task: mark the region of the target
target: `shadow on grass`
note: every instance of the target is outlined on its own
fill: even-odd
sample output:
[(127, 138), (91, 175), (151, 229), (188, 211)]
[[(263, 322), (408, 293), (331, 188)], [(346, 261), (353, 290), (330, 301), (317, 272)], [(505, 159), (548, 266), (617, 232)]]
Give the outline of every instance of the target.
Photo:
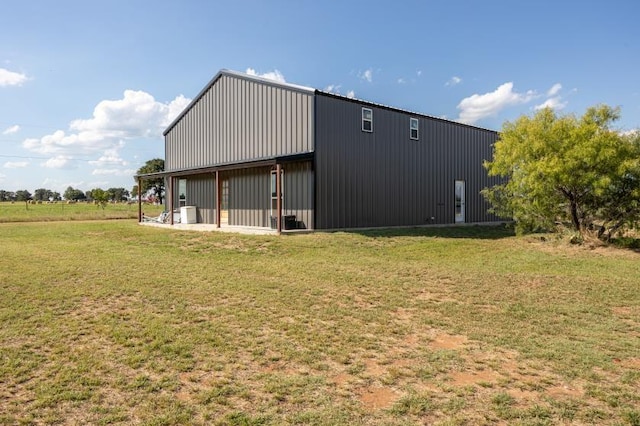
[(401, 228), (389, 228), (383, 229), (361, 230), (346, 231), (369, 237), (375, 238), (386, 237), (431, 237), (450, 238), (473, 239), (489, 239), (494, 240), (516, 236), (513, 226), (508, 224), (502, 224), (500, 225), (482, 225), (460, 226)]

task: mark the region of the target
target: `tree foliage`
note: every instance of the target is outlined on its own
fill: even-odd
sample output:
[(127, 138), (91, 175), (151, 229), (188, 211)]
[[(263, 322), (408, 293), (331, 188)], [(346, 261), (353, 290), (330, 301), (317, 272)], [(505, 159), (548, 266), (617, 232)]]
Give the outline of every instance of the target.
[[(158, 199), (159, 203), (161, 203), (164, 196), (165, 187), (164, 186), (164, 178), (160, 177), (159, 178), (143, 179), (140, 181), (141, 191), (144, 194), (150, 193)], [(164, 160), (158, 158), (149, 160), (137, 171), (137, 175), (155, 173), (164, 171)]]
[(27, 190), (19, 190), (15, 192), (15, 197), (16, 201), (23, 201), (25, 202), (25, 206), (28, 210), (28, 201), (32, 199), (32, 197), (31, 193)]
[(95, 202), (96, 202), (103, 210), (109, 201), (110, 196), (108, 192), (100, 188), (96, 188), (90, 191), (90, 198)]
[(126, 201), (128, 199), (129, 195), (129, 191), (124, 188), (120, 187), (118, 188), (110, 188), (106, 190), (107, 191), (109, 200), (116, 202), (122, 201)]
[(64, 198), (67, 200), (83, 200), (87, 198), (85, 194), (82, 190), (78, 189), (74, 189), (74, 188), (70, 186), (65, 190), (64, 194)]
[(603, 105), (589, 108), (581, 118), (571, 115), (559, 116), (549, 108), (541, 110), (532, 117), (522, 116), (514, 122), (506, 122), (495, 145), (493, 160), (484, 164), (490, 175), (507, 178), (505, 183), (484, 190), (483, 194), (492, 206), (492, 211), (500, 216), (513, 218), (520, 233), (540, 229), (549, 230), (562, 223), (581, 233), (595, 231), (600, 238), (608, 239), (617, 231), (627, 226), (634, 226), (640, 218), (640, 137), (639, 133), (622, 134), (611, 127), (620, 115), (619, 109)]
[(0, 201), (15, 201), (15, 197), (16, 199), (15, 193), (11, 191), (1, 190), (0, 191)]
[(52, 199), (53, 197), (53, 191), (43, 188), (39, 188), (34, 191), (33, 197), (35, 201), (49, 201), (51, 197)]

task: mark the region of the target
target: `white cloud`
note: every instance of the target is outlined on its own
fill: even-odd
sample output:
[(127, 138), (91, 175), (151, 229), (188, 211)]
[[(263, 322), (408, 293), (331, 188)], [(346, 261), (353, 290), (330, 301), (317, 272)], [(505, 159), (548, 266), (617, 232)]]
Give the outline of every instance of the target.
[(16, 133), (20, 130), (20, 126), (18, 125), (14, 125), (9, 127), (2, 132), (3, 135), (7, 135)]
[(324, 91), (332, 93), (336, 93), (339, 94), (340, 92), (341, 85), (331, 84), (324, 88)]
[(128, 176), (133, 177), (136, 173), (137, 171), (133, 169), (119, 169), (114, 168), (110, 169), (97, 169), (93, 170), (92, 175), (103, 175), (124, 176)]
[(89, 161), (89, 164), (100, 167), (102, 166), (109, 165), (113, 166), (116, 165), (127, 166), (128, 162), (121, 158), (119, 152), (119, 148), (123, 147), (125, 143), (121, 142), (119, 147), (115, 147), (110, 149), (105, 150), (102, 156), (97, 160), (93, 161)]
[(623, 136), (634, 136), (640, 134), (640, 129), (632, 129), (628, 130), (623, 130), (619, 131), (619, 134)]
[(562, 89), (562, 85), (560, 83), (556, 83), (548, 90), (547, 95), (547, 96), (552, 97), (554, 96)]
[(417, 70), (416, 73), (419, 78), (422, 74), (422, 70)]
[(6, 162), (3, 167), (6, 168), (10, 169), (23, 168), (27, 167), (29, 164), (29, 162), (27, 161), (21, 161), (17, 162)]
[(498, 87), (495, 91), (483, 94), (475, 94), (461, 100), (457, 107), (461, 111), (457, 120), (463, 123), (472, 124), (483, 118), (494, 115), (506, 107), (529, 102), (536, 97), (536, 93), (530, 90), (525, 93), (518, 93), (513, 91), (513, 82), (507, 82)]
[(398, 78), (397, 81), (398, 84), (405, 84), (406, 82), (404, 78)]
[(270, 71), (262, 74), (256, 72), (256, 70), (252, 68), (247, 68), (245, 73), (252, 76), (256, 76), (272, 80), (277, 81), (281, 83), (286, 83), (285, 77), (283, 75), (279, 70), (275, 69), (274, 71)]
[(561, 96), (557, 96), (548, 99), (544, 102), (541, 104), (534, 106), (534, 110), (538, 110), (546, 108), (550, 108), (556, 110), (560, 110), (566, 107), (567, 103), (567, 102), (562, 100)]
[(358, 74), (358, 77), (370, 83), (372, 82), (373, 78), (373, 70), (370, 68), (366, 70), (365, 71)]
[(76, 168), (76, 164), (72, 157), (63, 155), (58, 155), (47, 160), (46, 162), (42, 163), (43, 167), (57, 169), (71, 169)]
[(454, 76), (445, 83), (445, 86), (454, 86), (461, 83), (462, 81), (462, 79), (461, 78), (457, 76)]
[(9, 86), (21, 86), (29, 78), (24, 74), (18, 73), (10, 71), (4, 68), (0, 68), (0, 87)]
[(26, 139), (23, 143), (23, 147), (31, 151), (42, 154), (71, 155), (85, 155), (119, 147), (122, 140), (127, 140), (143, 138), (161, 138), (162, 130), (189, 104), (190, 100), (180, 95), (170, 102), (166, 103), (158, 102), (149, 94), (143, 91), (125, 90), (122, 99), (116, 100), (105, 100), (98, 103), (94, 109), (92, 118), (75, 120), (70, 123), (68, 135), (63, 129), (44, 136), (39, 139), (34, 138)]
[[(341, 85), (336, 85), (332, 84), (325, 87), (324, 90), (325, 92), (334, 93), (340, 95), (341, 95)], [(355, 96), (355, 92), (352, 90), (348, 90), (344, 96), (351, 99)]]
[(562, 96), (558, 94), (561, 90), (563, 86), (559, 83), (555, 83), (547, 92), (548, 99), (547, 99), (541, 104), (534, 106), (534, 109), (537, 110), (548, 108), (559, 110), (565, 108), (568, 102), (563, 100)]

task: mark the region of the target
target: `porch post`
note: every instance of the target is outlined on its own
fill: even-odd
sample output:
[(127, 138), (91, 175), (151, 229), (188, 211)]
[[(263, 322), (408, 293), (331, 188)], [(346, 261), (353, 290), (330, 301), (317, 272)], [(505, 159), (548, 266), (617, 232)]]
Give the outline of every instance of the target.
[(277, 233), (280, 234), (282, 230), (282, 192), (281, 188), (282, 184), (281, 177), (281, 165), (277, 163), (276, 168), (276, 183), (277, 205)]
[(168, 179), (169, 193), (168, 207), (170, 218), (170, 225), (174, 225), (173, 204), (174, 199), (173, 188), (173, 177), (169, 175)]
[(142, 206), (141, 201), (142, 203), (141, 196), (141, 180), (139, 176), (137, 179), (138, 186), (137, 184), (137, 188), (138, 208), (138, 223), (142, 222)]
[(215, 205), (216, 211), (216, 227), (219, 228), (221, 227), (221, 190), (220, 173), (217, 169), (215, 172), (216, 188), (216, 202), (215, 200), (216, 207)]

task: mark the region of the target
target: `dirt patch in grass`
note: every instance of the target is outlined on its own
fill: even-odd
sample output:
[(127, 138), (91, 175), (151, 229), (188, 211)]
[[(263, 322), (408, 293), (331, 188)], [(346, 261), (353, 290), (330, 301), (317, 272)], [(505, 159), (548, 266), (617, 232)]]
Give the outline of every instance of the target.
[(351, 379), (352, 381), (352, 376), (346, 373), (341, 373), (332, 377), (330, 380), (332, 382), (337, 386), (342, 386), (349, 382)]
[(476, 385), (482, 383), (493, 383), (497, 382), (499, 376), (496, 372), (488, 370), (484, 370), (480, 371), (473, 371), (455, 372), (451, 374), (451, 378), (453, 386), (463, 386)]
[(400, 399), (400, 394), (394, 390), (387, 387), (368, 387), (359, 391), (359, 400), (364, 406), (366, 408), (370, 410), (377, 410), (390, 408), (394, 403)]
[(464, 336), (455, 335), (451, 335), (444, 333), (436, 334), (432, 341), (428, 342), (430, 347), (436, 349), (446, 349), (451, 350), (460, 349), (468, 342), (468, 338)]
[(552, 397), (566, 397), (581, 398), (585, 395), (583, 389), (579, 386), (570, 386), (565, 384), (561, 385), (552, 386), (546, 389), (545, 389), (544, 393)]
[(640, 370), (640, 357), (633, 357), (635, 358), (630, 358), (618, 360), (614, 360), (614, 362), (626, 368), (637, 369), (635, 370)]

